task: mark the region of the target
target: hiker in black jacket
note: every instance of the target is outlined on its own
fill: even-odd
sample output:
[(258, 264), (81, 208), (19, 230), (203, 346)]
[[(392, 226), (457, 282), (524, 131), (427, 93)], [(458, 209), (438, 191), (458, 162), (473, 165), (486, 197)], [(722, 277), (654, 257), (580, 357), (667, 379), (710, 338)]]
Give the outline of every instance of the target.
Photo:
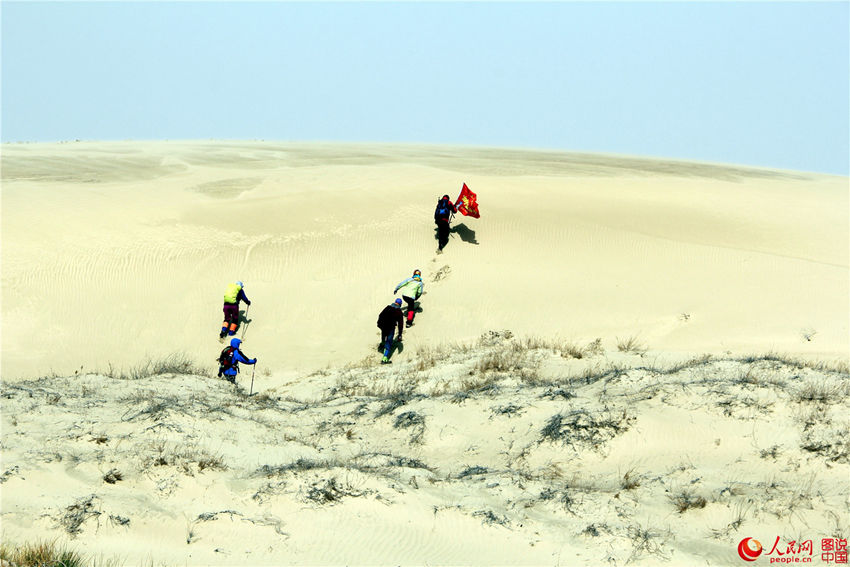
[(450, 226), (449, 227), (450, 218), (453, 213), (457, 213), (457, 208), (451, 201), (449, 195), (445, 194), (438, 202), (435, 211), (434, 217), (437, 228), (439, 245), (437, 251), (438, 253), (442, 253), (442, 250), (447, 243), (449, 238)]
[(398, 330), (398, 341), (402, 342), (402, 334), (404, 326), (404, 317), (401, 309), (402, 301), (399, 297), (394, 302), (383, 309), (379, 315), (377, 322), (377, 327), (380, 328), (382, 335), (381, 342), (384, 346), (382, 364), (386, 364), (390, 362), (389, 358), (392, 348), (396, 326)]

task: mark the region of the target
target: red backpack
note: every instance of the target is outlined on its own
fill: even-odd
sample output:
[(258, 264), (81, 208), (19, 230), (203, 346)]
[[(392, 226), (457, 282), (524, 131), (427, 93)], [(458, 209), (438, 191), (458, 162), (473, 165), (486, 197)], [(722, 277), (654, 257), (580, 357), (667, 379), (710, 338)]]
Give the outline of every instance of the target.
[(238, 348), (231, 346), (229, 346), (222, 350), (218, 360), (220, 366), (219, 371), (219, 376), (226, 370), (227, 370), (234, 366), (234, 355)]

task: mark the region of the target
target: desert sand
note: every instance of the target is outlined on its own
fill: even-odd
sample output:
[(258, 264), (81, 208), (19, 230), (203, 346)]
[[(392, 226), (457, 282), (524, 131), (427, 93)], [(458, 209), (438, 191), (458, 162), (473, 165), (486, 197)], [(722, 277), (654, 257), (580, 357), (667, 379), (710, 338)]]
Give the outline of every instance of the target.
[[(753, 536), (769, 550), (774, 541), (813, 540), (817, 560), (822, 537), (847, 537), (850, 496), (848, 365), (850, 354), (850, 194), (846, 177), (728, 165), (618, 156), (489, 148), (211, 141), (32, 144), (2, 145), (2, 536), (4, 543), (49, 538), (129, 564), (252, 565), (307, 564), (739, 564), (738, 541)], [(397, 283), (419, 268), (426, 286), (421, 309), (389, 366), (381, 366), (375, 321)], [(215, 377), (224, 287), (241, 279), (252, 305), (238, 334), (257, 367), (244, 366), (236, 387)], [(441, 194), (457, 195), (463, 182), (478, 194), (481, 219), (458, 216), (445, 253), (437, 255), (432, 209)]]

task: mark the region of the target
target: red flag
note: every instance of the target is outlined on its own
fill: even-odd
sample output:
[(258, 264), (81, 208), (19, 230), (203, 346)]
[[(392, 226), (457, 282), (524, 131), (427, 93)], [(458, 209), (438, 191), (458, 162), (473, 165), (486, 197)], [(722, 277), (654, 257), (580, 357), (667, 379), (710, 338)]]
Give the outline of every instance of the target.
[(477, 195), (469, 189), (465, 183), (464, 183), (460, 194), (455, 203), (459, 212), (465, 216), (470, 216), (474, 218), (480, 218), (477, 201)]

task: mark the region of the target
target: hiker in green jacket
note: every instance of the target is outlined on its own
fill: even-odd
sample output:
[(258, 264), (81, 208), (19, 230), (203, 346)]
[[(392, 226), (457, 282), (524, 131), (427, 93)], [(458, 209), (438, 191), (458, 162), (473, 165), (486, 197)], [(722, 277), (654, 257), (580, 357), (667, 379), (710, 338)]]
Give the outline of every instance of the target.
[(416, 308), (416, 302), (422, 294), (424, 290), (424, 284), (421, 278), (421, 271), (417, 268), (413, 273), (412, 277), (406, 279), (398, 284), (394, 289), (394, 293), (401, 293), (404, 300), (407, 304), (406, 327), (412, 326)]

